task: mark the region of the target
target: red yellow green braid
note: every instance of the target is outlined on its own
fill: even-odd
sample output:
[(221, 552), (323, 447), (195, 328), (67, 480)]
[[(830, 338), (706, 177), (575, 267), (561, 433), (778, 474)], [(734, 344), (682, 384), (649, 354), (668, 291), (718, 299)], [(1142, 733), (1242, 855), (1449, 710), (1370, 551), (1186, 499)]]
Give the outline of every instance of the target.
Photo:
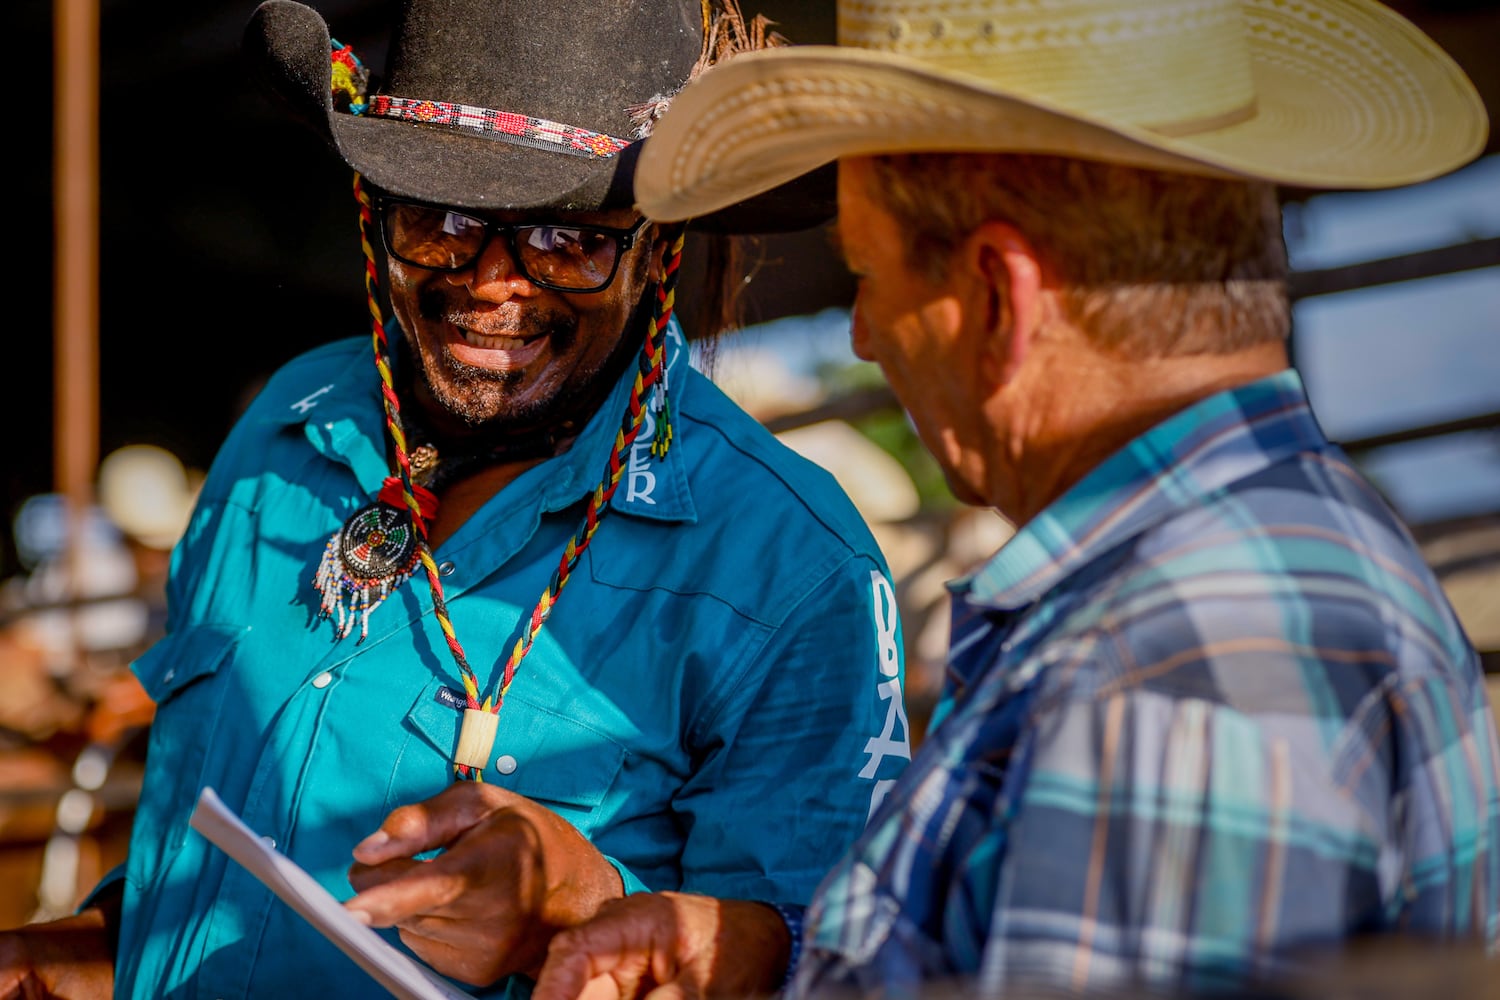
[[(368, 305), (372, 319), (375, 362), (381, 377), (384, 411), (402, 497), (416, 526), (421, 566), (425, 568), (437, 618), (463, 680), (468, 708), (498, 714), (519, 667), (599, 527), (628, 462), (629, 453), (643, 425), (648, 395), (656, 387), (658, 406), (653, 454), (664, 455), (672, 439), (665, 390), (665, 340), (675, 300), (675, 293), (686, 229), (679, 225), (671, 235), (664, 262), (663, 278), (658, 284), (651, 326), (644, 341), (629, 401), (602, 478), (591, 495), (581, 525), (565, 547), (556, 570), (512, 648), (496, 692), (481, 701), (478, 678), (468, 662), (449, 617), (438, 570), (427, 539), (427, 518), (412, 480), (411, 464), (400, 416), (400, 406), (389, 361), (389, 348), (377, 296), (378, 272), (369, 230), (373, 225), (373, 207), (357, 172), (353, 187), (360, 206), (361, 245), (366, 258), (365, 279)], [(456, 780), (482, 781), (483, 768), (454, 763)]]
[(420, 562), (425, 570), (434, 602), (434, 610), (450, 650), (461, 672), (470, 708), (481, 707), (478, 698), (478, 685), (449, 617), (437, 567), (427, 540), (427, 519), (416, 496), (411, 477), (410, 460), (400, 417), (400, 407), (389, 362), (389, 349), (377, 296), (378, 274), (375, 255), (368, 233), (373, 224), (373, 208), (357, 171), (354, 177), (354, 192), (360, 207), (360, 237), (365, 259), (365, 283), (368, 307), (372, 318), (373, 345), (376, 365), (381, 377), (386, 424), (392, 443), (402, 495), (416, 527)]

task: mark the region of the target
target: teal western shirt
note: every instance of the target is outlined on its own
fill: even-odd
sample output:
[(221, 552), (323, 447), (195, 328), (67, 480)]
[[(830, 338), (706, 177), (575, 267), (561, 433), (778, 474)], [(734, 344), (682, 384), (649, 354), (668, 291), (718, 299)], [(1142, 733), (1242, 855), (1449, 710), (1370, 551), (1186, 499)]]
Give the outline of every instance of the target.
[[(832, 476), (779, 443), (691, 366), (675, 327), (668, 350), (674, 443), (664, 460), (650, 455), (651, 426), (636, 441), (606, 516), (517, 674), (500, 715), (498, 736), (483, 779), (543, 803), (575, 825), (618, 867), (628, 891), (668, 888), (802, 905), (910, 757), (902, 700), (901, 636), (888, 570), (872, 536)], [(395, 807), (431, 797), (452, 781), (464, 689), (420, 571), (372, 614), (368, 639), (336, 639), (311, 582), (328, 537), (378, 490), (385, 475), (383, 418), (369, 340), (355, 338), (309, 351), (276, 374), (234, 428), (212, 466), (187, 532), (173, 554), (167, 635), (132, 666), (158, 705), (128, 860), (116, 982), (118, 997), (383, 997), (385, 991), (285, 904), (187, 824), (198, 793), (205, 786), (340, 899), (348, 899), (351, 849)], [(521, 474), (435, 550), (452, 625), (483, 687), (490, 691), (523, 622), (545, 589), (607, 464), (634, 377), (633, 368), (568, 451)], [(496, 990), (525, 993), (529, 984), (515, 979)]]

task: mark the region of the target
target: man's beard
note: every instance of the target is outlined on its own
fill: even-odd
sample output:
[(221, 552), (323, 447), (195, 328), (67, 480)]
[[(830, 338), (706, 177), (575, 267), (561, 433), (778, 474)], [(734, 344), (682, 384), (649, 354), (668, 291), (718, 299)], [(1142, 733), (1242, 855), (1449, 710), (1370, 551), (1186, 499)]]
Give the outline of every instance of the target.
[[(475, 432), (512, 434), (554, 429), (569, 425), (580, 429), (607, 397), (633, 355), (637, 353), (647, 316), (646, 302), (649, 296), (644, 296), (630, 315), (616, 345), (600, 364), (572, 369), (550, 393), (523, 401), (515, 398), (525, 373), (518, 371), (495, 371), (462, 363), (445, 351), (430, 359), (417, 350), (407, 351), (430, 396), (445, 412)], [(565, 314), (540, 314), (528, 308), (517, 323), (507, 329), (486, 331), (529, 340), (537, 336), (547, 336), (552, 357), (563, 356), (573, 347), (579, 335), (577, 317)], [(430, 322), (453, 322), (457, 318), (441, 292), (420, 295), (417, 305), (420, 318)]]

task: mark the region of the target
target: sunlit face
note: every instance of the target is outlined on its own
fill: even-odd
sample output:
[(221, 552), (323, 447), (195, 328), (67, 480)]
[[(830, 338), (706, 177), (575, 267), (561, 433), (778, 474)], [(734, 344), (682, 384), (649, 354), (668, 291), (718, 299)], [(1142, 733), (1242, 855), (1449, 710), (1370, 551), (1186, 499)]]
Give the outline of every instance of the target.
[(851, 333), (853, 350), (861, 359), (877, 362), (895, 394), (909, 414), (923, 443), (939, 462), (955, 495), (967, 503), (983, 504), (971, 428), (979, 411), (972, 352), (962, 339), (965, 307), (952, 276), (936, 281), (908, 266), (905, 237), (895, 219), (878, 203), (871, 188), (868, 161), (848, 158), (839, 162), (838, 195), (838, 235), (845, 261), (858, 283)]
[[(390, 257), (388, 264), (390, 299), (422, 373), (427, 403), (473, 427), (522, 430), (553, 426), (564, 418), (589, 416), (579, 410), (596, 404), (607, 392), (638, 338), (626, 334), (649, 279), (650, 227), (632, 249), (624, 252), (612, 284), (592, 293), (559, 292), (534, 284), (517, 267), (505, 238), (493, 238), (471, 266), (456, 272), (431, 271)], [(639, 218), (628, 209), (610, 212), (556, 213), (526, 217), (526, 221), (586, 224), (628, 229)], [(495, 215), (500, 221), (517, 221), (524, 217), (512, 213)]]

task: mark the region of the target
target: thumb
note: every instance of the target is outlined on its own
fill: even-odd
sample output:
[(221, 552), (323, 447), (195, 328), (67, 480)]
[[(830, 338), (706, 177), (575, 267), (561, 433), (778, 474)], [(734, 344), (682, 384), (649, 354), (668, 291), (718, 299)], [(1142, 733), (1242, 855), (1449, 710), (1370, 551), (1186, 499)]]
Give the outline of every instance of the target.
[(495, 786), (466, 781), (453, 783), (436, 795), (424, 801), (398, 807), (389, 814), (378, 829), (354, 847), (353, 856), (361, 864), (374, 865), (448, 845), (487, 816), (509, 804), (514, 794)]

